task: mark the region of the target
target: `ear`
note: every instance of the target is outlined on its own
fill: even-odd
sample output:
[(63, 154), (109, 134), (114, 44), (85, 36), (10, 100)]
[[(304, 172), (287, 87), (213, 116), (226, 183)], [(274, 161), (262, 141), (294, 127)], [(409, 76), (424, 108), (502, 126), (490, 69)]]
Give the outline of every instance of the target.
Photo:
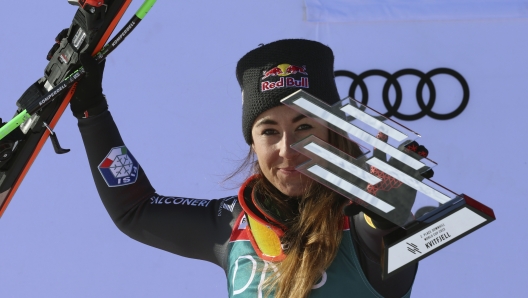
[(254, 146), (255, 146), (253, 142), (251, 145), (251, 150), (254, 154), (255, 153), (255, 149)]

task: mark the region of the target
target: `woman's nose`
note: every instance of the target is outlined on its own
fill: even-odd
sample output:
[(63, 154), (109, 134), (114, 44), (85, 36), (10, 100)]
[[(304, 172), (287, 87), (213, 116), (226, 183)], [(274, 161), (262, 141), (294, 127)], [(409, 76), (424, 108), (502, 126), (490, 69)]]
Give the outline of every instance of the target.
[(292, 148), (291, 149), (291, 145), (295, 143), (296, 141), (293, 135), (293, 134), (284, 133), (280, 143), (280, 151), (279, 155), (284, 158), (287, 159), (293, 159), (299, 155), (300, 153)]

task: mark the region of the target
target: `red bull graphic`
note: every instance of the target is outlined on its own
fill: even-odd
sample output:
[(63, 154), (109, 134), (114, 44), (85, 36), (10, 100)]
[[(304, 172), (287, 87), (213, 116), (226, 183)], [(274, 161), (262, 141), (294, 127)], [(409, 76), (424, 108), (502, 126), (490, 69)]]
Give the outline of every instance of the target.
[(263, 75), (261, 83), (261, 92), (272, 90), (278, 88), (309, 88), (309, 83), (308, 74), (306, 70), (306, 66), (300, 66), (288, 64), (281, 64), (266, 71), (263, 71)]
[(264, 75), (262, 79), (264, 79), (271, 76), (277, 76), (285, 73), (278, 67), (275, 67), (266, 72), (265, 70)]
[(306, 72), (306, 67), (304, 66), (301, 67), (293, 65), (291, 65), (286, 69), (286, 73), (291, 74), (302, 73), (300, 74), (309, 75)]
[(291, 77), (286, 78), (282, 77), (277, 81), (275, 82), (270, 82), (266, 81), (261, 83), (261, 91), (267, 91), (272, 90), (277, 88), (290, 87), (305, 88), (309, 88), (309, 82), (307, 77), (303, 77), (299, 80), (297, 80)]

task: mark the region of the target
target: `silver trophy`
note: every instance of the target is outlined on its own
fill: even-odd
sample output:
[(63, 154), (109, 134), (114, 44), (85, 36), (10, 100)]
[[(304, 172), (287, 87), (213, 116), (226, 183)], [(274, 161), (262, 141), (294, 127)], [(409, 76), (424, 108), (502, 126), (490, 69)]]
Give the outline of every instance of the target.
[(317, 121), (328, 128), (357, 143), (364, 154), (353, 157), (312, 135), (291, 146), (311, 160), (297, 167), (297, 171), (330, 188), (400, 227), (384, 237), (382, 262), (384, 279), (406, 266), (414, 263), (434, 253), (494, 220), (495, 216), (492, 209), (465, 195), (456, 193), (426, 177), (426, 173), (436, 166), (435, 162), (427, 158), (413, 147), (420, 135), (415, 132), (350, 98), (345, 99), (331, 106), (302, 90), (300, 90), (282, 100), (283, 104)]

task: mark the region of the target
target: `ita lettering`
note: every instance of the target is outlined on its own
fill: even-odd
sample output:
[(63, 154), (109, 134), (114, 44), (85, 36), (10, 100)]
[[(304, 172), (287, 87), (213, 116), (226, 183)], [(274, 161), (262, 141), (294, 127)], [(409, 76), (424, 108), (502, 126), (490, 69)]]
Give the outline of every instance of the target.
[[(233, 291), (232, 295), (235, 296), (243, 293), (250, 288), (254, 288), (256, 285), (258, 292), (258, 297), (263, 297), (266, 290), (262, 288), (266, 280), (272, 273), (276, 273), (279, 269), (273, 263), (264, 261), (257, 257), (252, 255), (243, 255), (238, 257), (234, 264), (234, 270), (230, 281)], [(318, 289), (324, 286), (327, 281), (327, 273), (323, 272), (322, 276), (312, 288), (313, 289)]]

